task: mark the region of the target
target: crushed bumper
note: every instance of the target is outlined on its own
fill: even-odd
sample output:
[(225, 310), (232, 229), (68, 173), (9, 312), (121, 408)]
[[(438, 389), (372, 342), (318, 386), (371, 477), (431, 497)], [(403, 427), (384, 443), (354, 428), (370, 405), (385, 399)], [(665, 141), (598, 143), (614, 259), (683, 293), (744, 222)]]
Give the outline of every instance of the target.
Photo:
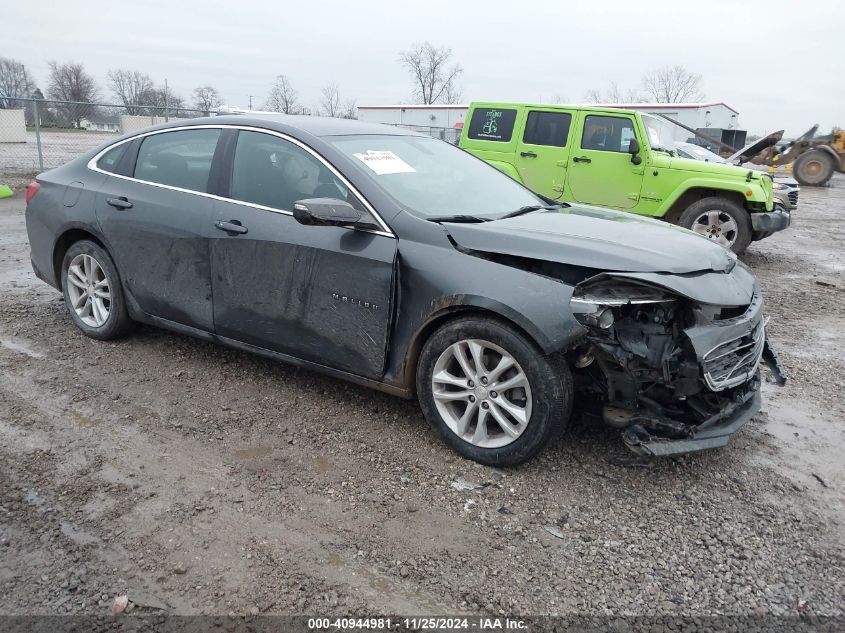
[(688, 437), (673, 439), (652, 435), (640, 428), (632, 427), (623, 432), (623, 440), (629, 449), (636, 453), (647, 457), (676, 455), (725, 446), (732, 435), (748, 422), (761, 408), (761, 396), (758, 378), (756, 384), (727, 408), (697, 426)]
[(752, 229), (755, 239), (761, 239), (770, 235), (775, 232), (789, 228), (791, 221), (791, 215), (779, 202), (771, 212), (756, 212), (750, 214)]

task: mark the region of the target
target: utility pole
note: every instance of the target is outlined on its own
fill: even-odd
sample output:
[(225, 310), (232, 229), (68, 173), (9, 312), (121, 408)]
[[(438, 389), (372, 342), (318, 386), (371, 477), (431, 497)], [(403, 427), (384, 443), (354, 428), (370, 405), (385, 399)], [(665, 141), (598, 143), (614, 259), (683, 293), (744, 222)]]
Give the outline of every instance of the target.
[(249, 95), (249, 110), (252, 110), (252, 105), (253, 95)]
[(165, 122), (168, 122), (168, 81), (165, 77), (164, 84), (164, 114)]

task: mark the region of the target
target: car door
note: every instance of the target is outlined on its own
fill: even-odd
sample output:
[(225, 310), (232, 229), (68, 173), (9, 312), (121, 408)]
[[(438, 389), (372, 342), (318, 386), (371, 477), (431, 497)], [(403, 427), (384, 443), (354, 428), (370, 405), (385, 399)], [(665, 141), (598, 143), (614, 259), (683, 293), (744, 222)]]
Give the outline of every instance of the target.
[(125, 287), (144, 312), (157, 317), (209, 331), (213, 330), (213, 320), (208, 235), (212, 221), (213, 199), (200, 194), (207, 192), (209, 176), (220, 128), (197, 128), (161, 132), (143, 137), (137, 150), (137, 156), (126, 175), (113, 174), (108, 177), (96, 195), (95, 210), (99, 224), (108, 243)]
[(534, 191), (553, 199), (557, 199), (563, 196), (567, 167), (569, 133), (572, 119), (572, 113), (559, 110), (532, 109), (528, 111), (522, 136), (516, 148), (515, 164), (523, 183)]
[(231, 177), (224, 200), (215, 202), (215, 222), (219, 228), (211, 242), (215, 329), (218, 335), (368, 377), (380, 378), (383, 373), (392, 304), (396, 239), (384, 233), (332, 226), (308, 226), (298, 223), (291, 214), (295, 200), (319, 197), (343, 199), (365, 211), (364, 205), (331, 167), (302, 144), (278, 135), (241, 129), (233, 146)]
[[(625, 209), (634, 207), (638, 203), (642, 184), (644, 169), (632, 163), (628, 148), (630, 140), (637, 137), (634, 117), (622, 114), (616, 115), (590, 114), (585, 116), (581, 125), (578, 146), (571, 151), (567, 182), (573, 199), (583, 203)], [(647, 147), (643, 139), (639, 139), (640, 147)]]

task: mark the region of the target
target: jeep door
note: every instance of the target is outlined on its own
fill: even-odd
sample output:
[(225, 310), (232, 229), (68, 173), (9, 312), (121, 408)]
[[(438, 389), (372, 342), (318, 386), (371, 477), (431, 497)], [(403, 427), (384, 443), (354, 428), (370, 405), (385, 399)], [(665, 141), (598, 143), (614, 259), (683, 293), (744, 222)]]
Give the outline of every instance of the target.
[(215, 332), (222, 336), (370, 378), (382, 377), (391, 311), (393, 275), (397, 247), (395, 238), (383, 233), (333, 226), (308, 226), (298, 223), (291, 214), (295, 200), (319, 197), (339, 198), (363, 209), (362, 203), (325, 162), (299, 142), (281, 135), (240, 129), (228, 143), (232, 171), (220, 194), (227, 199), (215, 202), (215, 227), (211, 248)]
[(517, 147), (514, 161), (522, 182), (532, 190), (552, 199), (559, 199), (563, 197), (569, 151), (568, 142), (573, 113), (556, 109), (529, 109), (523, 131)]
[[(638, 203), (643, 179), (643, 165), (633, 165), (628, 149), (630, 140), (637, 137), (635, 116), (622, 114), (583, 114), (576, 141), (577, 146), (572, 149), (568, 172), (568, 187), (574, 200), (583, 203), (625, 209), (631, 209)], [(648, 147), (643, 139), (638, 139), (641, 147)]]

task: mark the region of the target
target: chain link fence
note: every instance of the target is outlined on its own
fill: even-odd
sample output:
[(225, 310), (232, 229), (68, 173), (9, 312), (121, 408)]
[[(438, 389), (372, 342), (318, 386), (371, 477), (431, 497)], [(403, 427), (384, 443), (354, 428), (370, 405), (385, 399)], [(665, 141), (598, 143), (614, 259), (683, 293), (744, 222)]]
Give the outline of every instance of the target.
[(430, 136), (447, 142), (454, 145), (458, 145), (462, 131), (460, 128), (451, 128), (428, 126), (405, 124), (388, 124), (393, 126), (411, 130), (422, 134), (426, 134)]
[(112, 104), (30, 99), (17, 99), (0, 109), (0, 183), (11, 184), (24, 181), (41, 171), (59, 166), (119, 135), (171, 120), (209, 116), (216, 113), (192, 109), (151, 106), (128, 106)]
[[(127, 105), (30, 99), (18, 99), (1, 103), (0, 112), (0, 184), (24, 184), (39, 172), (59, 166), (88, 151), (108, 142), (110, 138), (171, 120), (211, 116), (217, 113), (192, 109), (139, 105)], [(399, 124), (399, 127), (413, 130), (453, 144), (458, 144), (461, 129)]]

